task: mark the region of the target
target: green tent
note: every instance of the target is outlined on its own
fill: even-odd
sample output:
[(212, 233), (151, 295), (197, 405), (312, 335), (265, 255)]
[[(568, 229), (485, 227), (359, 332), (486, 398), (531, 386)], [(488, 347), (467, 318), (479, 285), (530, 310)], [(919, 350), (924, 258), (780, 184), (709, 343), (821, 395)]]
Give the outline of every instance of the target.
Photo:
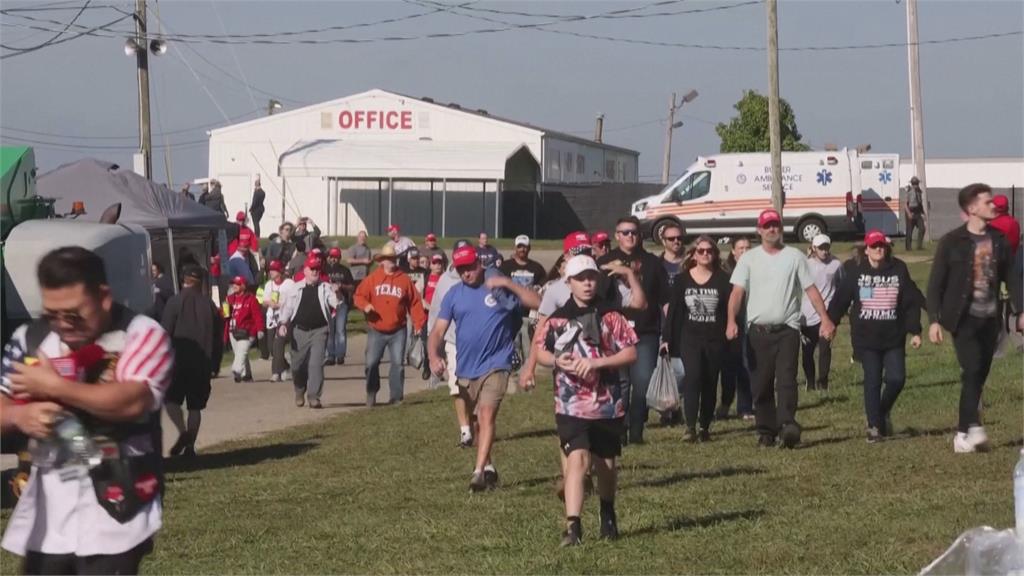
[(28, 200), (36, 196), (35, 185), (36, 169), (33, 150), (29, 147), (0, 147), (0, 239), (5, 239), (13, 227), (24, 220), (37, 217), (36, 202)]

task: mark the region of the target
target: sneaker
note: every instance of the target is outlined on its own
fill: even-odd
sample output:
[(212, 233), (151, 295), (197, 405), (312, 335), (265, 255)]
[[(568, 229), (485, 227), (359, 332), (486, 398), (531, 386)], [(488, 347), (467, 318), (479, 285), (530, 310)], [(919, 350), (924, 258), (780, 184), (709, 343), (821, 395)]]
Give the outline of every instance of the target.
[(496, 470), (492, 468), (490, 469), (485, 469), (483, 475), (484, 473), (484, 481), (490, 491), (498, 488), (499, 476)]
[(292, 374), (290, 370), (285, 370), (283, 373), (282, 377), (283, 381), (291, 381), (293, 378)]
[(881, 441), (883, 436), (879, 429), (875, 427), (868, 427), (866, 431), (867, 443), (872, 444), (877, 443)]
[(974, 447), (975, 451), (982, 452), (987, 452), (989, 449), (989, 442), (984, 426), (970, 426), (967, 433), (967, 441)]
[(341, 358), (336, 360), (336, 365), (344, 365), (345, 363), (345, 359), (343, 358)]
[(323, 363), (323, 366), (332, 366), (336, 365), (336, 360), (333, 358), (326, 358)]
[(684, 431), (683, 436), (683, 443), (695, 443), (697, 440), (697, 434), (696, 429), (691, 427), (687, 427)]
[(709, 430), (703, 427), (699, 432), (697, 436), (697, 442), (703, 443), (710, 442), (711, 438)]
[(249, 374), (242, 377), (242, 381), (245, 382), (254, 382), (253, 375)]
[(471, 492), (475, 493), (487, 490), (488, 486), (483, 472), (474, 472), (471, 477), (469, 487)]
[(976, 451), (974, 446), (968, 439), (968, 433), (957, 432), (954, 437), (953, 443), (954, 453), (972, 453)]
[(467, 431), (468, 432), (460, 433), (459, 448), (468, 448), (472, 447), (473, 443), (473, 437), (471, 432)]
[(570, 547), (582, 545), (582, 530), (580, 522), (572, 522), (567, 528), (563, 535), (560, 545), (560, 547)]
[(320, 400), (316, 399), (314, 399), (309, 402), (309, 408), (314, 409), (322, 409), (323, 407)]
[(762, 448), (770, 448), (776, 446), (776, 441), (775, 437), (767, 434), (762, 434), (758, 436), (758, 446)]
[(755, 421), (756, 417), (753, 413), (746, 413), (742, 414), (742, 420), (746, 422), (750, 422)]
[(175, 443), (170, 449), (169, 456), (178, 456), (182, 454), (189, 444), (189, 436), (187, 432), (179, 435), (178, 439)]
[(182, 452), (181, 457), (186, 458), (192, 458), (196, 457), (196, 453), (194, 444), (188, 444)]
[(782, 426), (780, 433), (780, 438), (782, 447), (787, 448), (793, 448), (800, 443), (801, 435), (800, 427), (795, 423), (789, 423)]
[(238, 373), (233, 373), (233, 378), (235, 383), (240, 383), (242, 380), (242, 376)]
[(298, 407), (303, 407), (305, 404), (305, 391), (297, 390), (295, 393), (295, 405)]
[(612, 540), (619, 538), (619, 534), (616, 517), (614, 510), (607, 512), (601, 509), (600, 516), (600, 538)]
[(272, 374), (270, 378), (270, 382), (281, 382), (282, 380), (281, 374)]

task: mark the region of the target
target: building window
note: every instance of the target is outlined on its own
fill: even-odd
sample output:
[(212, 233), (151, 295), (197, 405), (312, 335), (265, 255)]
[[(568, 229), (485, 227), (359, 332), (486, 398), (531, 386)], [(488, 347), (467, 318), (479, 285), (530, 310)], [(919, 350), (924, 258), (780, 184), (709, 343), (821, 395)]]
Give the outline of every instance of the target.
[(573, 165), (573, 153), (567, 151), (565, 159), (565, 173), (567, 177), (574, 172)]
[(576, 161), (576, 172), (579, 176), (585, 174), (585, 162), (583, 154), (578, 154)]
[(615, 177), (615, 160), (606, 160), (605, 165), (605, 179), (610, 181), (614, 181)]

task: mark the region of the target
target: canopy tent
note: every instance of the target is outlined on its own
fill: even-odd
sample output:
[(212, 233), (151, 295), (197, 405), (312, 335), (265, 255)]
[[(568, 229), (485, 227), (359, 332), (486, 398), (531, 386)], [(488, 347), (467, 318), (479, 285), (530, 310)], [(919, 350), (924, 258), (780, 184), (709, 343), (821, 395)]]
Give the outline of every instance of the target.
[(185, 262), (193, 261), (200, 265), (206, 266), (215, 233), (222, 252), (226, 243), (226, 235), (221, 232), (230, 225), (223, 215), (186, 197), (129, 170), (122, 169), (116, 164), (94, 159), (87, 159), (61, 166), (39, 177), (35, 183), (38, 196), (55, 199), (54, 210), (57, 215), (71, 213), (73, 202), (84, 202), (86, 213), (77, 220), (98, 221), (106, 208), (117, 203), (121, 204), (119, 223), (136, 224), (145, 228), (150, 235), (154, 263), (158, 263), (171, 274), (176, 289), (178, 282), (178, 268)]
[(487, 181), (504, 180), (506, 176), (506, 162), (522, 148), (527, 148), (523, 143), (497, 142), (438, 142), (429, 140), (411, 141), (370, 141), (317, 140), (298, 142), (280, 156), (279, 173), (283, 177), (302, 176), (339, 177), (348, 179), (381, 178), (428, 180), (435, 179)]

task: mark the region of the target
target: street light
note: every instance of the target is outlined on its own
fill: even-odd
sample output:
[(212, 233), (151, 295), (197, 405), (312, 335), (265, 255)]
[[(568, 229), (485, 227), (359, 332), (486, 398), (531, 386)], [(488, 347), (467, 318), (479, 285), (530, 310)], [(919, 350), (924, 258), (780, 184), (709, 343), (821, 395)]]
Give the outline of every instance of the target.
[(147, 34), (146, 21), (146, 0), (136, 0), (136, 9), (133, 15), (136, 25), (136, 31), (134, 36), (127, 39), (123, 47), (126, 56), (136, 58), (138, 89), (139, 115), (139, 153), (135, 158), (135, 170), (148, 179), (152, 179), (152, 151), (150, 117), (148, 58), (150, 51), (156, 56), (164, 55), (167, 51), (167, 43), (161, 39), (149, 39)]
[(667, 129), (664, 155), (664, 159), (662, 179), (662, 184), (668, 184), (670, 172), (671, 152), (673, 130), (683, 126), (683, 122), (674, 120), (675, 112), (680, 109), (685, 104), (691, 102), (697, 98), (700, 94), (695, 90), (691, 90), (684, 95), (679, 103), (676, 102), (676, 93), (672, 93)]
[(279, 110), (283, 108), (283, 106), (281, 102), (275, 99), (271, 99), (268, 103), (268, 116), (273, 115), (275, 110)]

